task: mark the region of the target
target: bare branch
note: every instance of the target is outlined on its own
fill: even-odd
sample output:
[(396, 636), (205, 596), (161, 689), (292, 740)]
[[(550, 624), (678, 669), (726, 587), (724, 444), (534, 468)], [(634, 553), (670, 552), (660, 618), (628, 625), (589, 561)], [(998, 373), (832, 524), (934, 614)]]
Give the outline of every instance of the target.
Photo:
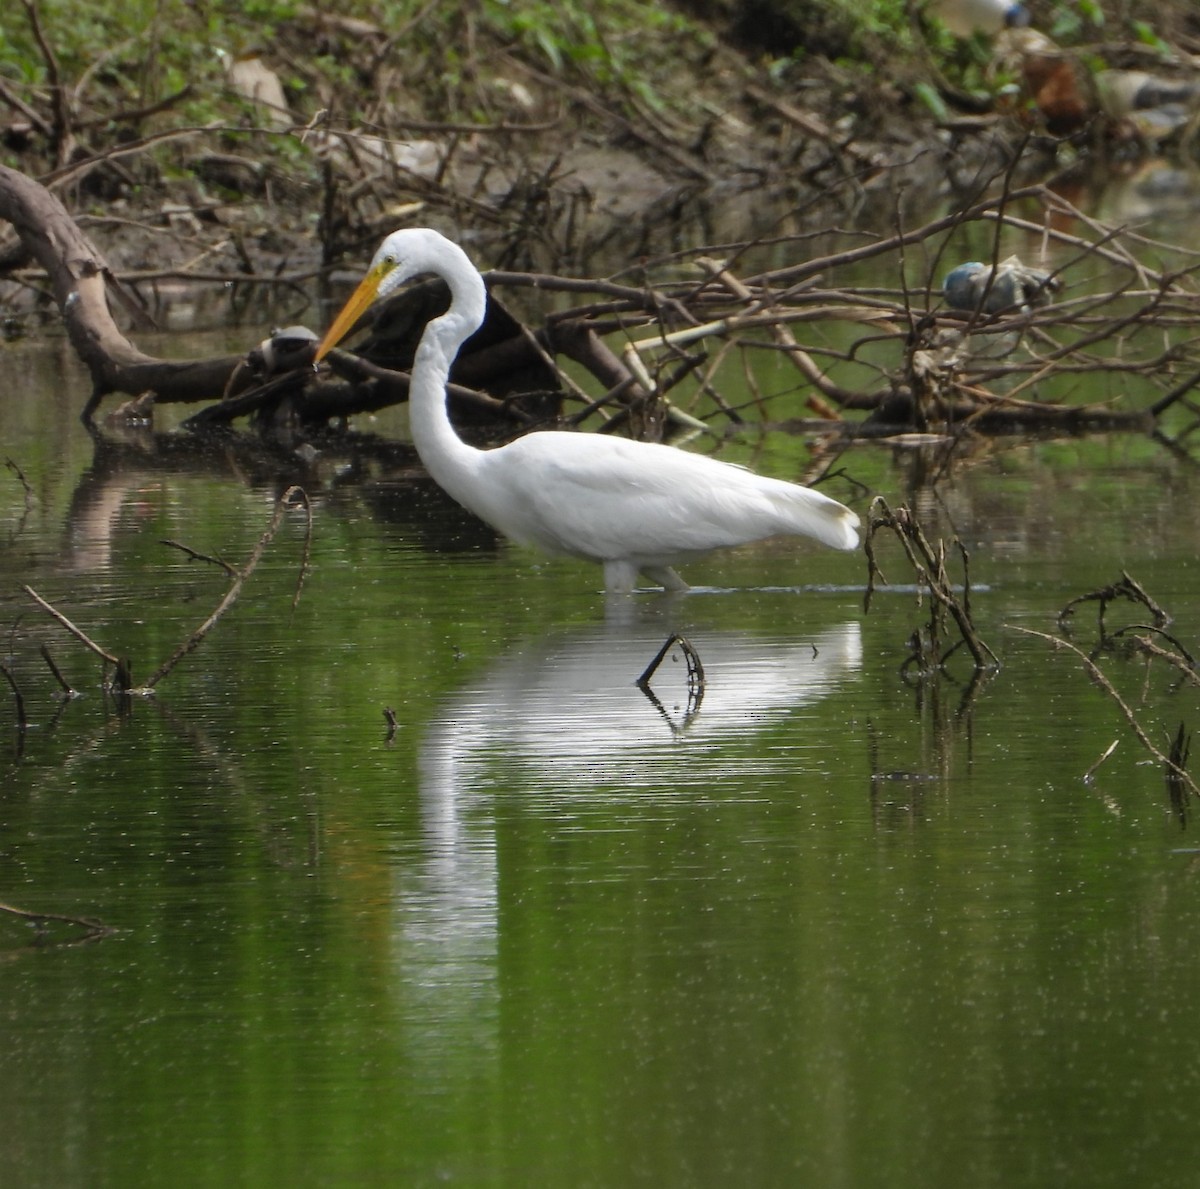
[(1185, 768), (1155, 746), (1131, 709), (1095, 662), (1075, 645), (1061, 638), (1036, 630), (1014, 625), (1014, 630), (1048, 641), (1056, 648), (1069, 651), (1077, 656), (1092, 679), (1116, 704), (1140, 743), (1163, 765), (1165, 770), (1179, 780), (1193, 796), (1200, 795), (1200, 789)]

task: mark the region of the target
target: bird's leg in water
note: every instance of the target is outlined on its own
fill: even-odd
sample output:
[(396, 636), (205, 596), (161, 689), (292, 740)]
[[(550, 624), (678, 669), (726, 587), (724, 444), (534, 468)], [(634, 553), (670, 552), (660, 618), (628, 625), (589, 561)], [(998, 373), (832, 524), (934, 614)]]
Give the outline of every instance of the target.
[(625, 559), (615, 559), (604, 562), (605, 588), (610, 593), (626, 594), (632, 592), (635, 588), (639, 572), (653, 583), (662, 586), (664, 590), (677, 593), (691, 588), (671, 567), (647, 565), (639, 568), (635, 563)]
[(637, 575), (637, 569), (631, 562), (624, 560), (610, 560), (603, 563), (604, 571), (605, 588), (609, 593), (626, 594), (633, 592)]
[(689, 584), (679, 576), (672, 567), (649, 566), (643, 567), (641, 572), (653, 582), (661, 585), (665, 591), (674, 592), (690, 590)]

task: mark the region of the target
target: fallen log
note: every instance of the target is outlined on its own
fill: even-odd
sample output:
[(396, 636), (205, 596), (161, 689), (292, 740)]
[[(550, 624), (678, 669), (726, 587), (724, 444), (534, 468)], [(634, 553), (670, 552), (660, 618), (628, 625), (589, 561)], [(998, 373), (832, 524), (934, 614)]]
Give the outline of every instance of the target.
[(188, 360), (165, 360), (144, 353), (127, 339), (111, 315), (110, 298), (128, 306), (132, 299), (120, 284), (104, 258), (78, 226), (57, 197), (27, 176), (0, 164), (0, 217), (12, 223), (25, 249), (47, 273), (71, 343), (90, 373), (93, 389), (81, 416), (89, 422), (103, 397), (115, 391), (135, 396), (152, 390), (158, 402), (205, 400), (223, 391), (241, 360), (238, 356)]
[[(89, 372), (93, 388), (80, 416), (90, 424), (103, 397), (116, 392), (139, 398), (149, 393), (154, 404), (214, 402), (190, 421), (194, 427), (227, 423), (239, 417), (273, 411), (286, 398), (291, 415), (308, 424), (374, 410), (407, 400), (407, 377), (396, 369), (396, 338), (409, 356), (427, 317), (428, 297), (427, 290), (401, 294), (376, 314), (380, 322), (393, 306), (407, 311), (408, 332), (389, 337), (387, 325), (377, 325), (376, 346), (384, 364), (348, 361), (351, 382), (336, 388), (305, 373), (302, 355), (291, 362), (292, 372), (283, 384), (247, 365), (248, 355), (186, 360), (162, 359), (143, 352), (126, 337), (113, 316), (112, 302), (140, 315), (144, 312), (58, 198), (34, 179), (0, 165), (0, 217), (14, 225), (24, 257), (31, 257), (46, 273), (70, 340)], [(494, 302), (476, 350), (465, 355), (454, 378), (467, 381), (457, 391), (457, 404), (477, 421), (481, 414), (505, 424), (521, 424), (558, 413), (558, 377), (516, 319)], [(524, 395), (526, 408), (515, 398)]]

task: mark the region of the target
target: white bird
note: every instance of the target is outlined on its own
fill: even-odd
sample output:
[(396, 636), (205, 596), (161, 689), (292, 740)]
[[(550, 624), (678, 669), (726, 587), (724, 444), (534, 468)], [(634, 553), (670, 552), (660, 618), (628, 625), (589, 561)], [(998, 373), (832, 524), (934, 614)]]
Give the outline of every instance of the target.
[(462, 343), (482, 325), (487, 297), (482, 277), (460, 247), (431, 229), (402, 229), (386, 237), (368, 271), (322, 339), (315, 356), (318, 361), (345, 336), (368, 306), (417, 275), (431, 273), (444, 279), (452, 295), (448, 312), (428, 323), (416, 351), (410, 378), (410, 424), (415, 446), (430, 475), (454, 499), (510, 539), (552, 554), (573, 556), (602, 563), (608, 592), (630, 592), (639, 572), (668, 591), (688, 589), (672, 566), (716, 549), (782, 535), (805, 535), (837, 549), (856, 548), (858, 515), (831, 498), (803, 486), (759, 475), (741, 467), (667, 446), (593, 434), (553, 431), (532, 433), (497, 448), (479, 450), (460, 440), (445, 408), (449, 369)]

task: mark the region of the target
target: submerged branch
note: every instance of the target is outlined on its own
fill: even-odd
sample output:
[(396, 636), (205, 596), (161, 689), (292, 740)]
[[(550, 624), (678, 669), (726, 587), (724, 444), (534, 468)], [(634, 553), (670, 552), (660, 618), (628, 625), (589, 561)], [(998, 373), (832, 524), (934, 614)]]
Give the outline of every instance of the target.
[[(199, 646), (237, 599), (245, 583), (254, 572), (278, 530), (287, 511), (302, 504), (306, 513), (306, 533), (302, 559), (292, 603), (293, 609), (298, 602), (310, 561), (313, 524), (311, 506), (306, 493), (300, 487), (292, 485), (278, 499), (270, 522), (240, 570), (221, 560), (172, 541), (163, 543), (180, 550), (190, 557), (222, 568), (232, 579), (232, 583), (216, 608), (147, 679), (137, 692), (148, 694), (189, 654)], [(118, 658), (98, 644), (29, 586), (21, 588), (44, 610), (90, 650), (117, 669), (117, 688), (124, 692), (133, 692), (129, 661)], [(43, 656), (68, 695), (73, 693), (52, 661), (47, 650), (43, 648)]]
[(1122, 571), (1120, 579), (1107, 586), (1072, 599), (1059, 611), (1058, 620), (1060, 626), (1075, 613), (1076, 607), (1085, 602), (1094, 601), (1099, 603), (1098, 622), (1101, 636), (1105, 635), (1105, 613), (1110, 602), (1122, 599), (1144, 606), (1153, 616), (1155, 627), (1161, 629), (1170, 622), (1170, 615), (1154, 601), (1141, 585), (1126, 572)]
[[(674, 734), (679, 734), (689, 726), (699, 711), (705, 692), (705, 679), (704, 670), (698, 652), (685, 637), (673, 632), (667, 639), (635, 683), (669, 726)], [(679, 646), (686, 664), (687, 699), (682, 718), (679, 724), (675, 722), (651, 687), (649, 683), (674, 645)]]
[(17, 717), (18, 730), (24, 732), (28, 726), (28, 721), (26, 715), (24, 700), (14, 674), (6, 663), (0, 662), (0, 673), (8, 683), (13, 693)]

